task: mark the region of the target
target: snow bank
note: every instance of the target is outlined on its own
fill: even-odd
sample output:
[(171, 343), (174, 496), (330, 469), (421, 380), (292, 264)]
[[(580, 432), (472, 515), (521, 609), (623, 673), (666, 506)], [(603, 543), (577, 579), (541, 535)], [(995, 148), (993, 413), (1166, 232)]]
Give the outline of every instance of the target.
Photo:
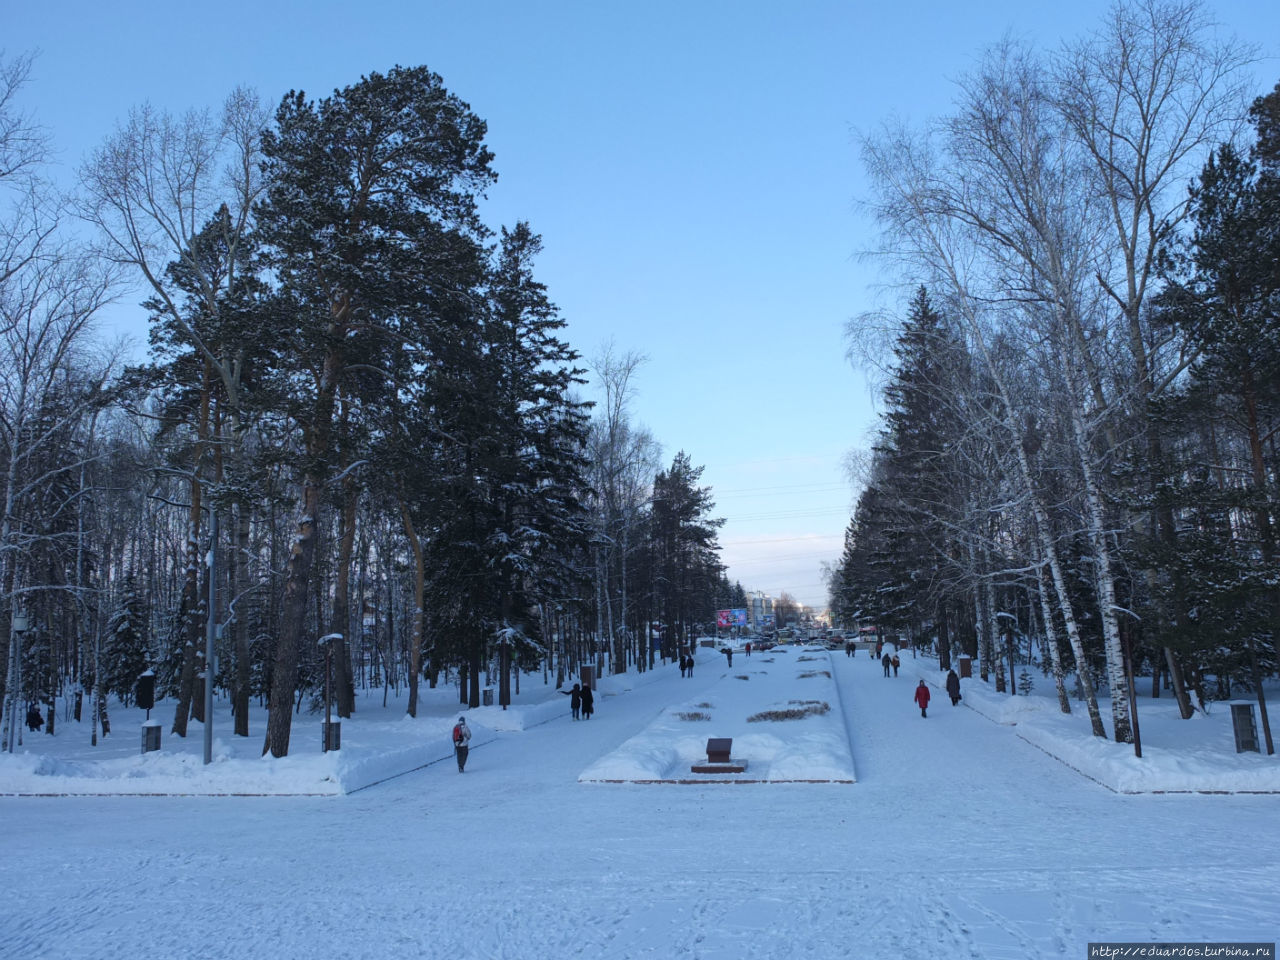
[[(1190, 719), (1183, 721), (1171, 696), (1157, 699), (1139, 695), (1138, 715), (1143, 757), (1135, 756), (1133, 745), (1095, 737), (1083, 701), (1071, 700), (1072, 714), (1061, 714), (1051, 680), (1040, 685), (1047, 689), (1025, 697), (995, 693), (994, 686), (974, 677), (961, 680), (962, 704), (998, 723), (1015, 726), (1017, 736), (1041, 749), (1078, 772), (1119, 793), (1211, 792), (1280, 792), (1280, 755), (1250, 752), (1236, 753), (1230, 712), (1225, 704), (1211, 704), (1209, 714), (1198, 712)], [(919, 673), (928, 683), (943, 690), (946, 674), (929, 661), (921, 660)], [(1111, 700), (1098, 699), (1105, 727), (1111, 728)]]

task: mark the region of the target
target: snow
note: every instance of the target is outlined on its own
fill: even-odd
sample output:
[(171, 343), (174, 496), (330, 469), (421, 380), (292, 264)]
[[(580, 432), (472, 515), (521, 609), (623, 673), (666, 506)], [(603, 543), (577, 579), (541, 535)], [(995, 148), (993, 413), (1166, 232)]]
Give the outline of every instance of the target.
[[(1143, 759), (1127, 745), (1093, 739), (1080, 703), (1061, 717), (1047, 679), (1028, 698), (999, 695), (975, 678), (964, 680), (961, 705), (950, 705), (936, 662), (904, 654), (901, 676), (886, 678), (864, 651), (853, 658), (799, 645), (733, 657), (700, 647), (694, 677), (682, 678), (674, 665), (599, 680), (594, 718), (572, 722), (567, 701), (537, 674), (524, 674), (513, 706), (459, 710), (456, 688), (422, 689), (417, 719), (380, 689), (361, 693), (355, 717), (343, 721), (342, 750), (323, 754), (319, 715), (295, 715), (289, 758), (260, 757), (265, 715), (251, 714), (252, 738), (234, 738), (225, 700), (215, 710), (215, 762), (203, 766), (201, 730), (183, 740), (170, 735), (171, 702), (152, 711), (165, 725), (162, 751), (140, 754), (143, 712), (112, 705), (113, 734), (92, 748), (87, 726), (59, 716), (56, 736), (27, 732), (17, 755), (0, 757), (0, 813), (6, 825), (0, 875), (10, 893), (0, 906), (0, 957), (318, 957), (583, 958), (1085, 957), (1089, 941), (1275, 941), (1280, 930), (1277, 797), (1239, 791), (1280, 791), (1280, 759), (1236, 752), (1226, 705), (1181, 722), (1171, 697), (1140, 696)], [(691, 773), (711, 736), (732, 736), (734, 757), (748, 761), (743, 775)], [(452, 764), (448, 730), (462, 712), (475, 732), (465, 775)], [(797, 719), (747, 722), (756, 712), (797, 707), (792, 701), (827, 703), (831, 709)], [(937, 687), (925, 720), (910, 699), (920, 677)]]

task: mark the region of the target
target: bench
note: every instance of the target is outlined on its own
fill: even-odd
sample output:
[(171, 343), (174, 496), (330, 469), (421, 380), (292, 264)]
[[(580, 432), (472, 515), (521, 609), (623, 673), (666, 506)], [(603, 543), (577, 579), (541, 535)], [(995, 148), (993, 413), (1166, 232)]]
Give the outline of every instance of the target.
[(698, 763), (691, 766), (691, 771), (695, 773), (741, 773), (746, 771), (746, 760), (731, 760), (732, 738), (709, 738), (706, 745), (707, 759), (706, 763)]

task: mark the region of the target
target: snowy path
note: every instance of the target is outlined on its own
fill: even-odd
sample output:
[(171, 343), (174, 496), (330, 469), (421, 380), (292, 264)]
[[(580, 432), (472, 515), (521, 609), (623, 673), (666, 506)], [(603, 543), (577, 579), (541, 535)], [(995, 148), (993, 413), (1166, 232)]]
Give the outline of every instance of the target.
[(855, 786), (790, 784), (689, 786), (578, 784), (580, 771), (642, 729), (669, 703), (698, 695), (727, 671), (705, 663), (692, 680), (675, 672), (599, 703), (591, 721), (557, 720), (478, 745), (463, 776), (449, 760), (343, 798), (1, 799), (0, 877), (8, 894), (0, 907), (0, 956), (19, 958), (249, 957), (711, 958), (1084, 957), (1088, 940), (1276, 940), (1280, 932), (1280, 883), (1275, 869), (1280, 827), (1275, 797), (1118, 796), (1080, 777), (1014, 735), (935, 691), (928, 720), (910, 703), (917, 676), (908, 657), (898, 678), (883, 679), (879, 665), (837, 654), (831, 662), (843, 699), (859, 781)]

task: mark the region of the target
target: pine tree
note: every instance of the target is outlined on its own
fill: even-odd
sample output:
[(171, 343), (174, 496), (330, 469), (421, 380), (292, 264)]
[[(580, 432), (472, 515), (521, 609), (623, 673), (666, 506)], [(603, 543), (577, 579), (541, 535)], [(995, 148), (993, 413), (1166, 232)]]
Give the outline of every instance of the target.
[[(483, 122), (428, 69), (396, 67), (384, 74), (374, 73), (320, 101), (311, 101), (298, 91), (285, 96), (276, 114), (275, 126), (262, 136), (268, 191), (258, 210), (258, 238), (279, 287), (257, 309), (280, 348), (272, 375), (280, 412), (299, 426), (293, 469), (299, 489), (297, 525), (289, 555), (280, 631), (274, 661), (265, 752), (287, 755), (300, 647), (305, 633), (324, 488), (341, 463), (334, 446), (339, 401), (370, 385), (358, 375), (391, 354), (418, 365), (430, 362), (453, 314), (472, 297), (484, 274), (483, 227), (477, 213), (477, 195), (494, 180)], [(367, 421), (376, 420), (376, 407), (387, 408), (386, 376), (368, 398)], [(403, 388), (405, 363), (396, 363), (393, 389)]]
[(717, 579), (723, 568), (719, 560), (716, 532), (725, 520), (709, 516), (714, 507), (710, 488), (697, 486), (704, 468), (693, 466), (689, 455), (682, 451), (676, 455), (669, 469), (659, 473), (654, 482), (651, 536), (656, 546), (657, 606), (662, 620), (681, 639), (688, 639), (690, 631), (697, 624), (714, 624)]

